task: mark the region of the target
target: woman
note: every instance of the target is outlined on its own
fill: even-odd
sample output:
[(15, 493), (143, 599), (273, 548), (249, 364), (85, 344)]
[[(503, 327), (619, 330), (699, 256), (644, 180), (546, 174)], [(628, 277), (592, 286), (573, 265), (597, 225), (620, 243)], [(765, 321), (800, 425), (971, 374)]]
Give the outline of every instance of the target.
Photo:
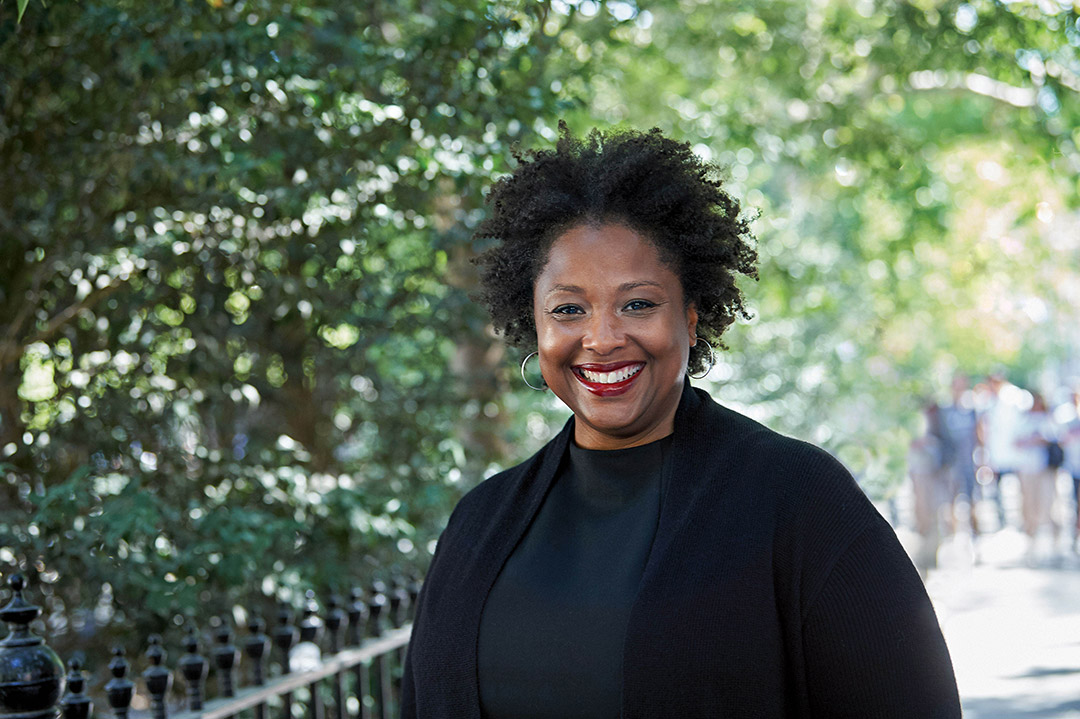
[(1041, 393), (1033, 392), (1032, 405), (1021, 417), (1017, 426), (1016, 451), (1016, 467), (1021, 486), (1023, 528), (1028, 537), (1027, 560), (1034, 561), (1036, 553), (1036, 539), (1041, 528), (1048, 523), (1052, 526), (1053, 546), (1056, 547), (1059, 527), (1053, 516), (1053, 503), (1056, 492), (1056, 476), (1059, 463), (1053, 467), (1049, 461), (1048, 449), (1051, 442), (1056, 441), (1057, 429)]
[(403, 685), (403, 717), (959, 717), (959, 705), (948, 653), (920, 579), (889, 528), (840, 464), (819, 449), (776, 433), (717, 404), (687, 381), (687, 373), (705, 370), (722, 332), (743, 310), (735, 274), (754, 275), (755, 254), (738, 206), (685, 145), (651, 133), (592, 134), (578, 141), (563, 126), (556, 149), (519, 155), (519, 168), (495, 185), (488, 200), (493, 212), (478, 234), (498, 241), (480, 260), (486, 305), (509, 340), (535, 350), (544, 382), (574, 413), (562, 431), (532, 458), (480, 484), (458, 504), (440, 541), (420, 599)]
[(1060, 441), (1063, 451), (1063, 463), (1062, 468), (1070, 474), (1073, 483), (1074, 515), (1074, 551), (1080, 554), (1080, 391), (1074, 390), (1071, 395), (1071, 401), (1067, 415), (1068, 419), (1062, 428)]
[(924, 431), (911, 441), (907, 457), (908, 473), (911, 480), (914, 503), (915, 528), (921, 539), (918, 550), (914, 558), (916, 567), (924, 578), (929, 570), (937, 566), (937, 553), (941, 543), (943, 515), (947, 514), (951, 520), (951, 506), (952, 496), (950, 478), (943, 457), (946, 443), (943, 439), (944, 432), (940, 408), (933, 400), (928, 399), (923, 402)]

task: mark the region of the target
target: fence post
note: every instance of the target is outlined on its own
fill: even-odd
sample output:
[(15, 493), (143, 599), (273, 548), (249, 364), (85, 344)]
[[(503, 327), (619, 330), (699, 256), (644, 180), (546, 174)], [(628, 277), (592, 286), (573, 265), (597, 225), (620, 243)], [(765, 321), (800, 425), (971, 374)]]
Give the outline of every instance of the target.
[(408, 622), (411, 604), (411, 598), (407, 588), (407, 581), (404, 576), (398, 575), (393, 578), (393, 589), (391, 590), (392, 620), (394, 627), (399, 628)]
[(85, 685), (85, 677), (81, 669), (81, 662), (77, 659), (71, 659), (69, 663), (69, 673), (67, 677), (67, 692), (61, 700), (61, 708), (64, 719), (90, 719), (93, 706), (92, 700), (83, 693)]
[[(287, 604), (283, 601), (279, 604), (278, 624), (273, 633), (273, 639), (275, 644), (281, 652), (281, 666), (283, 675), (288, 675), (291, 671), (290, 651), (297, 638), (297, 630), (292, 624), (293, 615)], [(290, 691), (282, 695), (283, 704), (282, 719), (293, 719), (293, 712), (292, 708), (293, 696)]]
[[(359, 646), (365, 637), (369, 614), (368, 606), (363, 599), (363, 591), (358, 587), (354, 587), (350, 593), (350, 601), (347, 612), (349, 620), (348, 635), (348, 642), (350, 646)], [(372, 707), (369, 701), (374, 702), (374, 698), (371, 694), (370, 667), (364, 663), (354, 666), (355, 692), (359, 702), (359, 710), (357, 719), (372, 719)]]
[(411, 621), (415, 619), (417, 605), (421, 587), (421, 582), (414, 576), (409, 581), (407, 589), (410, 600), (409, 605), (408, 620)]
[(149, 646), (145, 653), (151, 665), (142, 673), (148, 692), (151, 698), (152, 719), (166, 719), (166, 698), (172, 683), (172, 672), (162, 664), (166, 657), (166, 653), (161, 644), (161, 636), (154, 634), (148, 638)]
[[(264, 633), (265, 623), (260, 617), (252, 616), (247, 623), (248, 635), (244, 643), (244, 652), (251, 660), (251, 682), (253, 686), (261, 686), (265, 685), (264, 670), (264, 663), (270, 644), (270, 638)], [(255, 707), (255, 719), (266, 719), (266, 704), (260, 704)]]
[(127, 719), (130, 705), (134, 695), (134, 683), (126, 677), (130, 666), (124, 657), (124, 650), (120, 645), (113, 648), (113, 658), (108, 665), (113, 678), (108, 681), (104, 687), (108, 701), (116, 719)]
[(212, 652), (218, 672), (219, 682), (219, 690), (222, 696), (231, 698), (235, 696), (234, 681), (234, 668), (239, 659), (240, 652), (232, 642), (233, 634), (227, 617), (223, 616), (220, 619), (221, 623), (216, 630), (215, 639), (218, 645)]
[[(393, 716), (392, 685), (392, 673), (390, 656), (384, 653), (373, 662), (374, 674), (372, 684), (377, 696), (377, 703), (380, 719), (387, 719)], [(370, 635), (376, 637), (381, 636), (383, 629), (383, 616), (391, 614), (390, 601), (387, 596), (387, 587), (381, 580), (377, 580), (372, 583), (372, 588), (369, 604), (369, 617)]]
[(245, 654), (251, 659), (251, 683), (255, 686), (263, 686), (265, 682), (265, 675), (264, 662), (270, 643), (269, 637), (264, 633), (265, 623), (261, 617), (251, 617), (247, 624), (249, 635), (245, 640), (244, 647)]
[(363, 600), (363, 591), (358, 587), (354, 587), (350, 592), (350, 600), (347, 610), (348, 621), (347, 642), (349, 646), (359, 646), (365, 635), (368, 613), (367, 605)]
[[(332, 594), (329, 598), (327, 606), (326, 628), (329, 641), (330, 653), (337, 654), (341, 649), (342, 630), (347, 620), (346, 612), (341, 608), (342, 600), (338, 595)], [(346, 719), (343, 681), (341, 672), (336, 672), (333, 677), (334, 719)]]
[(40, 616), (42, 609), (26, 602), (22, 594), (26, 579), (20, 574), (15, 574), (8, 580), (14, 596), (0, 612), (0, 619), (10, 627), (10, 634), (0, 642), (0, 717), (13, 715), (21, 719), (52, 719), (59, 714), (57, 706), (64, 684), (64, 666), (59, 657), (42, 639), (31, 632), (29, 624)]
[(208, 667), (207, 661), (198, 654), (199, 642), (195, 626), (189, 626), (187, 633), (183, 641), (183, 645), (187, 652), (179, 661), (179, 667), (185, 679), (188, 703), (188, 710), (193, 711), (199, 711), (203, 709), (203, 683), (207, 675)]
[[(302, 616), (299, 626), (299, 634), (301, 645), (306, 644), (306, 649), (314, 652), (317, 663), (321, 663), (321, 651), (318, 645), (323, 633), (324, 623), (318, 615), (318, 605), (315, 599), (314, 591), (309, 589), (305, 593), (306, 598), (303, 604)], [(321, 698), (318, 691), (318, 685), (316, 681), (309, 686), (309, 704), (308, 709), (309, 719), (322, 719), (323, 714), (321, 704)], [(304, 667), (307, 670), (315, 667)]]

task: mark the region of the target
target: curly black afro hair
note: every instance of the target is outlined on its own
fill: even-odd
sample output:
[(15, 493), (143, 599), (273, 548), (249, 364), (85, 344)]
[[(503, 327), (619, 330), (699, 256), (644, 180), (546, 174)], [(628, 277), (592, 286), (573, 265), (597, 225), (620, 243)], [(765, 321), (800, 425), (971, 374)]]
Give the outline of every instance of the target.
[[(487, 199), (492, 212), (476, 231), (476, 239), (498, 241), (475, 260), (480, 270), (482, 289), (477, 298), (489, 309), (495, 326), (513, 344), (532, 350), (537, 342), (532, 308), (534, 283), (545, 264), (551, 243), (570, 228), (585, 223), (622, 223), (655, 243), (661, 256), (680, 279), (686, 302), (694, 305), (698, 314), (697, 335), (722, 348), (721, 335), (738, 316), (748, 317), (735, 277), (737, 272), (757, 279), (755, 250), (747, 219), (740, 216), (740, 204), (723, 189), (715, 167), (695, 157), (689, 145), (664, 137), (657, 127), (646, 133), (634, 131), (591, 132), (584, 138), (576, 138), (562, 121), (555, 150), (513, 151), (519, 166), (494, 184)], [(690, 373), (706, 370), (709, 348), (701, 341), (691, 348), (688, 366)]]

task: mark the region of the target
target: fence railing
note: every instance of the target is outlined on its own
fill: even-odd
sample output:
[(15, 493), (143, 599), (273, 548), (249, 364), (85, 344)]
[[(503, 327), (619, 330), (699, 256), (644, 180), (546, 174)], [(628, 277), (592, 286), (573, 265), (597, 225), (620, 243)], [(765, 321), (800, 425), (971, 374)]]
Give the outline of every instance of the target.
[[(249, 619), (241, 649), (235, 643), (231, 624), (223, 618), (213, 633), (213, 647), (205, 657), (204, 643), (196, 626), (189, 625), (182, 641), (185, 652), (170, 670), (161, 636), (148, 637), (140, 689), (130, 677), (132, 670), (123, 647), (115, 647), (108, 669), (113, 677), (102, 686), (112, 715), (117, 719), (134, 719), (133, 700), (142, 693), (151, 719), (384, 719), (394, 716), (399, 698), (400, 674), (411, 629), (412, 612), (420, 585), (416, 581), (402, 581), (391, 587), (377, 581), (367, 596), (355, 590), (346, 604), (335, 596), (328, 600), (325, 615), (320, 617), (313, 593), (308, 591), (299, 622), (295, 626), (292, 607), (280, 605), (275, 628), (268, 634), (261, 618)], [(26, 600), (24, 577), (15, 574), (9, 581), (13, 596), (0, 613), (10, 632), (0, 643), (0, 719), (93, 719), (94, 703), (87, 692), (85, 676), (77, 658), (68, 663), (67, 672), (59, 656), (29, 627), (42, 611)], [(184, 685), (186, 697), (180, 704), (171, 700), (172, 683), (177, 676)], [(218, 696), (207, 698), (207, 675), (213, 662)], [(275, 650), (281, 672), (269, 678), (267, 664)], [(237, 680), (238, 672), (247, 676), (243, 687)]]

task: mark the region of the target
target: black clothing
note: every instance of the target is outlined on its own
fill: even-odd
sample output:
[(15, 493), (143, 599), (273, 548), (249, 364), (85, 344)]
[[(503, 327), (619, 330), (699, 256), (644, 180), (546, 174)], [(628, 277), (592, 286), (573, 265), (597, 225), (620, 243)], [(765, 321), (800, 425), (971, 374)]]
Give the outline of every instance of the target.
[[(951, 660), (920, 578), (889, 527), (838, 461), (816, 447), (780, 435), (716, 403), (687, 383), (676, 414), (670, 461), (665, 461), (659, 525), (630, 615), (623, 644), (621, 706), (624, 719), (667, 717), (803, 717), (927, 719), (961, 717)], [(501, 570), (538, 513), (558, 471), (573, 432), (572, 418), (561, 433), (532, 458), (481, 483), (458, 504), (440, 541), (420, 597), (403, 679), (402, 714), (404, 718), (481, 718), (478, 678), (478, 638), (484, 605)]]
[(480, 698), (486, 719), (541, 719), (548, 717), (595, 719), (620, 716), (622, 648), (627, 622), (655, 535), (660, 512), (660, 481), (664, 450), (670, 446), (670, 437), (641, 446), (611, 451), (581, 449), (571, 443), (568, 455), (528, 532), (505, 564), (485, 603), (479, 631), (478, 666)]

